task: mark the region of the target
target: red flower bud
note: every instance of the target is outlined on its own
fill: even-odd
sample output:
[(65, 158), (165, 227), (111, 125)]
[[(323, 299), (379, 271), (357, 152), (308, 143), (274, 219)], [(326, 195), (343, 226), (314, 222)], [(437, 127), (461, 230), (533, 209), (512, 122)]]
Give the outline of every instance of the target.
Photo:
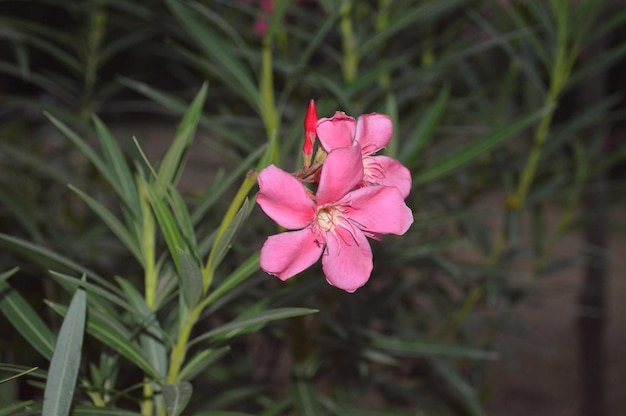
[(303, 158), (305, 167), (307, 167), (311, 164), (311, 160), (315, 141), (316, 137), (316, 126), (318, 119), (317, 113), (314, 100), (312, 99), (309, 104), (306, 115), (304, 121), (304, 127), (305, 139), (302, 150), (303, 154)]

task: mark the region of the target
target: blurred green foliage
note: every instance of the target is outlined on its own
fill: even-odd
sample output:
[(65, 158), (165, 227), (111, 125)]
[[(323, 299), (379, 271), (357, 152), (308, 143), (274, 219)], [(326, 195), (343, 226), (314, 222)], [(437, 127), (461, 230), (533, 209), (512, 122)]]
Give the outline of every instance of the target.
[[(71, 414), (178, 414), (186, 407), (188, 414), (329, 415), (482, 415), (491, 390), (485, 377), (490, 361), (500, 358), (492, 339), (515, 318), (511, 311), (547, 275), (578, 263), (595, 248), (582, 245), (575, 259), (552, 255), (557, 243), (599, 214), (580, 211), (581, 201), (592, 193), (589, 183), (624, 163), (626, 146), (609, 138), (622, 119), (619, 77), (626, 51), (622, 30), (626, 12), (609, 1), (582, 0), (574, 6), (565, 1), (393, 0), (275, 0), (271, 15), (263, 12), (258, 1), (201, 0), (87, 1), (0, 1), (0, 272), (0, 308), (8, 320), (0, 320), (0, 363), (11, 375), (49, 366), (60, 326), (80, 325), (80, 317), (63, 306), (87, 292), (86, 332)], [(415, 224), (406, 235), (374, 243), (375, 268), (370, 283), (351, 296), (328, 286), (316, 267), (285, 284), (259, 272), (255, 253), (274, 226), (253, 206), (254, 177), (245, 173), (274, 162), (291, 171), (298, 168), (304, 113), (311, 97), (324, 117), (339, 109), (353, 116), (371, 112), (388, 113), (394, 121), (394, 137), (386, 152), (412, 169), (414, 186), (407, 202), (415, 214)], [(0, 385), (0, 402), (8, 404), (6, 414), (38, 414), (48, 374), (40, 369)], [(116, 124), (174, 123), (183, 118), (161, 162), (151, 160), (132, 141), (111, 131)], [(193, 137), (211, 152), (205, 188), (183, 193), (179, 185)], [(165, 381), (168, 356), (176, 347), (186, 320), (193, 320), (185, 364)], [(625, 202), (618, 180), (609, 183), (607, 211)], [(558, 208), (557, 227), (546, 227), (548, 208)], [(588, 99), (588, 90), (599, 90), (597, 99)], [(261, 34), (255, 20), (268, 28)], [(149, 257), (150, 240), (157, 246)]]

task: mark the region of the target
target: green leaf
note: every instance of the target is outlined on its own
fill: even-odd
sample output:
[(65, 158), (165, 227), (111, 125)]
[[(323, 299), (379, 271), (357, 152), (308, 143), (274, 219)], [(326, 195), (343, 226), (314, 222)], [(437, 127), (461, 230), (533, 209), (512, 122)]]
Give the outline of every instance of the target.
[(22, 296), (5, 281), (0, 282), (0, 309), (18, 332), (25, 338), (27, 342), (43, 356), (50, 361), (54, 351), (55, 336), (35, 311)]
[(231, 222), (227, 227), (219, 240), (212, 250), (207, 267), (213, 273), (225, 256), (231, 247), (231, 243), (237, 232), (245, 220), (249, 215), (251, 211), (248, 199), (246, 197), (241, 207)]
[(401, 154), (401, 161), (406, 164), (413, 165), (420, 155), (421, 151), (429, 145), (433, 138), (436, 128), (443, 116), (445, 108), (449, 99), (450, 91), (450, 87), (445, 87), (439, 94), (435, 102), (421, 118), (417, 126), (406, 140), (406, 144), (403, 148)]
[(151, 184), (145, 183), (145, 188), (149, 198), (150, 204), (152, 208), (171, 255), (178, 271), (180, 271), (180, 261), (177, 249), (186, 246), (181, 234), (177, 223), (166, 203), (164, 201), (162, 197), (163, 193), (158, 191), (155, 187), (160, 185), (156, 184)]
[(144, 260), (138, 243), (134, 236), (129, 232), (121, 221), (100, 203), (82, 191), (69, 184), (70, 189), (79, 195), (82, 200), (92, 209), (109, 228), (127, 248), (142, 265)]
[(130, 304), (120, 297), (85, 280), (76, 278), (76, 277), (53, 271), (49, 271), (52, 277), (62, 282), (69, 282), (74, 287), (84, 288), (89, 294), (94, 295), (88, 298), (92, 301), (94, 296), (104, 299), (132, 313), (136, 312), (136, 310), (132, 308)]
[(183, 412), (191, 397), (193, 390), (192, 386), (189, 382), (184, 381), (173, 384), (167, 384), (163, 386), (162, 394), (165, 401), (168, 416), (178, 416)]
[(106, 408), (83, 405), (77, 405), (72, 411), (72, 416), (140, 416), (142, 414), (126, 410), (114, 408)]
[(248, 332), (260, 329), (262, 326), (271, 321), (306, 315), (319, 312), (319, 310), (303, 308), (277, 308), (264, 311), (256, 314), (252, 317), (239, 319), (220, 326), (195, 338), (189, 345), (194, 345), (202, 341), (213, 338), (227, 339)]
[(72, 403), (80, 362), (84, 335), (86, 308), (86, 292), (79, 288), (74, 295), (61, 327), (50, 365), (44, 395), (42, 415), (51, 416), (65, 416), (69, 414)]
[(21, 377), (39, 369), (39, 367), (33, 367), (29, 369), (4, 379), (0, 380), (0, 384), (2, 384), (11, 380)]
[(50, 269), (58, 268), (59, 266), (85, 274), (96, 281), (103, 286), (115, 292), (120, 292), (117, 288), (106, 280), (98, 275), (93, 271), (88, 269), (69, 259), (51, 250), (42, 247), (22, 239), (5, 234), (0, 233), (0, 245), (3, 245), (23, 254), (34, 261), (36, 264), (40, 264)]
[(260, 114), (259, 92), (248, 70), (230, 45), (222, 42), (212, 29), (214, 26), (210, 25), (205, 21), (199, 19), (199, 12), (190, 9), (186, 4), (176, 0), (166, 0), (167, 4), (175, 17), (179, 20), (183, 29), (187, 31), (192, 38), (211, 61), (219, 66), (220, 71), (216, 73), (233, 91), (237, 91), (241, 97), (245, 100)]
[(434, 163), (434, 165), (427, 168), (423, 171), (413, 177), (413, 187), (442, 177), (453, 172), (507, 140), (513, 137), (513, 135), (530, 126), (542, 117), (550, 109), (543, 109), (505, 126), (499, 129), (481, 140), (455, 152)]
[(178, 248), (177, 249), (180, 260), (180, 278), (181, 288), (188, 307), (190, 309), (194, 307), (201, 298), (203, 289), (202, 276), (202, 272), (197, 262), (182, 250)]
[(494, 360), (499, 358), (499, 354), (495, 352), (465, 347), (458, 345), (432, 341), (418, 340), (412, 340), (383, 336), (379, 334), (370, 334), (372, 346), (388, 352), (394, 355), (402, 357), (417, 357), (440, 356), (446, 356), (458, 358), (463, 358), (479, 360)]
[(320, 414), (320, 410), (314, 388), (308, 380), (308, 378), (302, 377), (296, 377), (295, 386), (295, 402), (299, 415), (308, 416), (315, 416)]
[(30, 407), (35, 403), (31, 400), (23, 402), (10, 404), (4, 404), (2, 409), (0, 409), (0, 416), (11, 416), (24, 414), (18, 411)]
[(259, 254), (258, 252), (254, 254), (243, 263), (234, 271), (217, 287), (211, 291), (204, 302), (205, 305), (209, 305), (234, 288), (259, 269)]
[(126, 337), (106, 323), (100, 320), (89, 318), (87, 328), (88, 333), (92, 335), (140, 368), (149, 376), (158, 379), (159, 375), (145, 356), (142, 350), (137, 347), (130, 339), (130, 334)]
[(90, 145), (65, 124), (47, 112), (43, 114), (80, 150), (93, 164), (100, 173), (112, 186), (117, 194), (123, 196), (124, 192), (117, 180), (113, 170), (94, 150)]
[(183, 160), (187, 150), (194, 139), (199, 119), (205, 102), (208, 87), (205, 82), (197, 94), (180, 124), (173, 141), (165, 155), (157, 171), (159, 180), (163, 185), (175, 185), (177, 182), (182, 170)]
[[(145, 356), (144, 352), (133, 342), (134, 336), (113, 316), (106, 315), (95, 309), (91, 309), (87, 321), (87, 332), (143, 370), (149, 376), (159, 380), (159, 374), (152, 366)], [(50, 307), (61, 315), (65, 315), (66, 311), (66, 307), (50, 302), (46, 302)]]
[(140, 211), (138, 193), (135, 184), (134, 178), (130, 168), (126, 162), (124, 155), (110, 132), (100, 119), (94, 115), (93, 120), (98, 138), (107, 164), (112, 168), (112, 172), (119, 186), (120, 193), (119, 195), (134, 215), (138, 218)]
[(228, 352), (230, 349), (229, 345), (221, 348), (201, 350), (197, 353), (189, 360), (187, 362), (180, 372), (179, 377), (180, 380), (190, 380), (194, 378), (203, 371), (211, 364)]
[(1, 274), (0, 275), (0, 284), (7, 282), (8, 279), (12, 276), (19, 271), (19, 267), (16, 267)]
[(431, 363), (435, 369), (450, 385), (457, 393), (460, 397), (470, 416), (487, 416), (480, 402), (480, 400), (476, 392), (473, 388), (470, 383), (468, 383), (454, 366), (451, 361), (442, 359), (431, 360)]
[(146, 356), (152, 367), (159, 373), (162, 378), (166, 377), (167, 367), (167, 352), (164, 340), (164, 333), (154, 312), (148, 306), (142, 296), (131, 283), (124, 279), (118, 277), (117, 281), (127, 295), (129, 301), (138, 312), (133, 317), (134, 321), (138, 324), (141, 329), (139, 336), (139, 342)]

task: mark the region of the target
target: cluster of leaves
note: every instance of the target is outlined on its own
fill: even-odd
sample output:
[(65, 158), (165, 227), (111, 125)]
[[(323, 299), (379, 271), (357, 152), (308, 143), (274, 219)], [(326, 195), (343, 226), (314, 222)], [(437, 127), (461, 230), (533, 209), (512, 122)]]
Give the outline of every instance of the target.
[[(489, 343), (508, 316), (507, 312), (540, 278), (573, 261), (553, 258), (552, 249), (569, 231), (586, 220), (577, 209), (590, 181), (625, 159), (623, 145), (607, 156), (600, 131), (621, 116), (612, 111), (618, 99), (609, 95), (576, 106), (594, 77), (607, 77), (626, 51), (624, 44), (607, 42), (626, 17), (604, 1), (582, 1), (573, 9), (563, 1), (483, 2), (477, 0), (275, 1), (267, 32), (260, 36), (251, 27), (259, 12), (256, 2), (157, 0), (132, 3), (103, 0), (72, 5), (53, 1), (31, 1), (39, 12), (5, 14), (0, 35), (5, 39), (0, 72), (30, 89), (27, 97), (10, 91), (0, 97), (8, 123), (0, 146), (2, 181), (0, 200), (3, 247), (0, 310), (44, 360), (18, 354), (19, 362), (39, 363), (48, 372), (7, 364), (2, 369), (22, 374), (35, 389), (44, 388), (43, 414), (116, 414), (180, 414), (185, 406), (202, 416), (225, 411), (260, 414), (484, 414), (486, 365), (498, 356)], [(287, 169), (297, 166), (304, 112), (309, 99), (315, 97), (321, 117), (340, 109), (353, 116), (372, 111), (390, 114), (397, 130), (387, 151), (413, 171), (413, 191), (407, 202), (417, 216), (413, 228), (403, 237), (386, 239), (374, 247), (376, 263), (370, 284), (350, 296), (327, 286), (316, 269), (282, 285), (259, 272), (256, 251), (266, 235), (276, 231), (246, 198), (254, 189), (254, 175), (245, 172), (274, 162)], [(148, 160), (140, 147), (123, 148), (100, 119), (122, 111), (129, 117), (145, 112), (184, 119), (158, 167)], [(186, 153), (197, 129), (212, 138), (205, 143), (231, 163), (216, 167), (212, 183), (197, 195), (182, 195), (178, 187)], [(4, 414), (34, 414), (43, 410), (36, 401), (16, 401)], [(563, 209), (555, 230), (545, 228), (546, 209), (555, 203)], [(487, 215), (476, 207), (495, 191), (506, 195)], [(49, 112), (40, 129), (27, 124), (28, 117)], [(512, 264), (530, 261), (532, 271), (514, 274)], [(52, 125), (70, 140), (56, 143), (49, 138)], [(29, 292), (20, 279), (44, 281), (42, 287)], [(52, 9), (61, 16), (52, 23), (38, 14)], [(205, 79), (209, 83), (188, 106), (189, 91), (197, 91)], [(38, 148), (21, 145), (24, 137), (33, 137)], [(527, 224), (532, 224), (530, 243), (523, 236)], [(502, 224), (488, 224), (493, 215), (502, 218)], [(623, 202), (617, 188), (613, 203)]]

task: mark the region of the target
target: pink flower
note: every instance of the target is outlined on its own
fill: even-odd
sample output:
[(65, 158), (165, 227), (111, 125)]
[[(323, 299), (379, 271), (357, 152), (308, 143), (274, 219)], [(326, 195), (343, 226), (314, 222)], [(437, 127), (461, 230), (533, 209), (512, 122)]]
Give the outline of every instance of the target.
[(311, 266), (321, 257), (324, 274), (329, 283), (348, 292), (353, 292), (368, 281), (373, 267), (371, 248), (366, 237), (376, 238), (380, 234), (404, 234), (413, 222), (413, 215), (396, 187), (382, 186), (369, 186), (353, 190), (363, 180), (363, 167), (361, 151), (357, 145), (335, 149), (329, 153), (322, 167), (319, 185), (314, 200), (306, 187), (292, 175), (272, 165), (260, 172), (258, 179), (260, 189), (256, 201), (266, 214), (281, 226), (292, 231), (270, 236), (261, 248), (260, 263), (262, 269), (284, 281)]
[(385, 147), (389, 142), (393, 133), (393, 126), (389, 116), (375, 113), (361, 115), (356, 122), (353, 118), (342, 112), (336, 112), (333, 117), (320, 119), (317, 124), (317, 134), (323, 148), (328, 152), (338, 148), (350, 146), (356, 141), (361, 146), (362, 152), (364, 175), (361, 186), (377, 185), (396, 186), (405, 199), (411, 190), (411, 172), (397, 160), (386, 156), (372, 156), (377, 152)]

